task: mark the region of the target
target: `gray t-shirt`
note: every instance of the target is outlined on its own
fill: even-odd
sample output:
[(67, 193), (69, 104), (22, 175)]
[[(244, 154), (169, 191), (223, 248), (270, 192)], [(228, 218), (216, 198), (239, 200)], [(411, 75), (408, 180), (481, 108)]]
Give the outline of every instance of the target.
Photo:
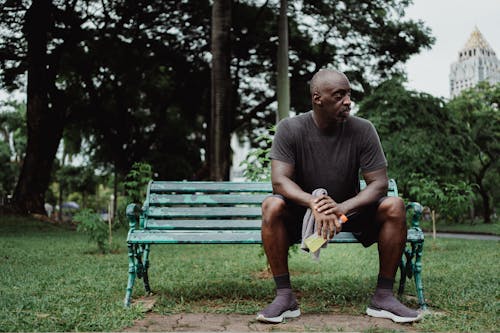
[(345, 122), (332, 132), (326, 133), (319, 130), (315, 124), (311, 111), (291, 118), (286, 118), (279, 123), (272, 145), (270, 157), (293, 165), (295, 169), (294, 180), (304, 191), (310, 193), (317, 188), (325, 188), (330, 196), (337, 202), (343, 202), (359, 193), (359, 171), (368, 172), (387, 167), (387, 162), (377, 133), (372, 123), (365, 119), (350, 115)]

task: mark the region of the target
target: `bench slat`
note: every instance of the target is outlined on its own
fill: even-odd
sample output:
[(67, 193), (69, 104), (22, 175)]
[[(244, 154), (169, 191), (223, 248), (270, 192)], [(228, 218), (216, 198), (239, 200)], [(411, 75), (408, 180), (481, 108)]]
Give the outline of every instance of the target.
[(261, 230), (261, 220), (233, 220), (229, 219), (223, 220), (159, 220), (151, 219), (146, 222), (146, 229), (165, 230), (184, 230), (182, 229), (191, 230), (201, 229), (208, 230), (233, 230), (237, 229), (256, 230)]
[(239, 204), (261, 204), (268, 194), (228, 194), (224, 195), (218, 194), (197, 195), (193, 194), (168, 194), (154, 193), (150, 195), (149, 202), (150, 206), (157, 206), (161, 205), (164, 206), (184, 204), (187, 205), (216, 205)]
[(261, 206), (249, 207), (157, 207), (153, 206), (148, 209), (147, 214), (149, 218), (216, 218), (232, 217), (239, 218), (245, 217), (252, 218), (261, 218)]
[[(129, 234), (128, 243), (173, 244), (181, 243), (200, 244), (206, 244), (210, 243), (225, 244), (239, 243), (248, 244), (262, 244), (260, 231), (216, 231), (212, 230), (196, 231), (181, 231), (141, 230), (135, 230)], [(329, 243), (358, 243), (357, 239), (350, 232), (340, 232)]]
[(261, 238), (260, 231), (216, 231), (212, 230), (194, 231), (177, 231), (145, 230), (147, 231), (137, 230), (130, 234), (127, 242), (132, 243), (171, 244), (185, 243), (198, 244), (206, 244), (210, 243), (229, 244), (236, 243), (253, 244), (257, 244), (261, 243)]
[(150, 193), (166, 193), (170, 192), (185, 193), (194, 193), (198, 192), (209, 193), (220, 193), (243, 192), (263, 192), (267, 193), (272, 192), (272, 185), (268, 182), (254, 182), (250, 183), (246, 182), (177, 182), (153, 181), (150, 186)]

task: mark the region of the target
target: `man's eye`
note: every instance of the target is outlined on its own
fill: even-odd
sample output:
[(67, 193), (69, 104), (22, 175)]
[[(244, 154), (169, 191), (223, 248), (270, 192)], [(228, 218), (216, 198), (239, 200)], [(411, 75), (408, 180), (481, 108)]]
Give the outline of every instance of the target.
[(349, 91), (350, 92), (335, 93), (333, 96), (334, 99), (336, 100), (340, 100), (344, 98), (345, 96), (349, 96), (349, 97), (351, 96), (351, 92)]

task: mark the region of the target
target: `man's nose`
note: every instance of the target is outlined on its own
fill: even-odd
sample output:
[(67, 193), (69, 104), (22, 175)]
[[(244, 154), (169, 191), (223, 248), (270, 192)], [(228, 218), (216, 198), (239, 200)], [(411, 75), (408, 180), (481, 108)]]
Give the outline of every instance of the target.
[(343, 104), (346, 105), (350, 105), (351, 103), (350, 95), (346, 94), (343, 99)]

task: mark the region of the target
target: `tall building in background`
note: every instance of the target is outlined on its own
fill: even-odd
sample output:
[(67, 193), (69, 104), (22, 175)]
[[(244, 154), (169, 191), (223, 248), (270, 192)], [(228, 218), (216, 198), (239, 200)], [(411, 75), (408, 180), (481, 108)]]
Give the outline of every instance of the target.
[(479, 29), (475, 27), (464, 47), (459, 52), (458, 61), (451, 64), (449, 79), (450, 79), (450, 98), (456, 97), (463, 90), (474, 86), (481, 81), (487, 81), (492, 84), (500, 82), (500, 61), (497, 57), (495, 52), (484, 38)]

